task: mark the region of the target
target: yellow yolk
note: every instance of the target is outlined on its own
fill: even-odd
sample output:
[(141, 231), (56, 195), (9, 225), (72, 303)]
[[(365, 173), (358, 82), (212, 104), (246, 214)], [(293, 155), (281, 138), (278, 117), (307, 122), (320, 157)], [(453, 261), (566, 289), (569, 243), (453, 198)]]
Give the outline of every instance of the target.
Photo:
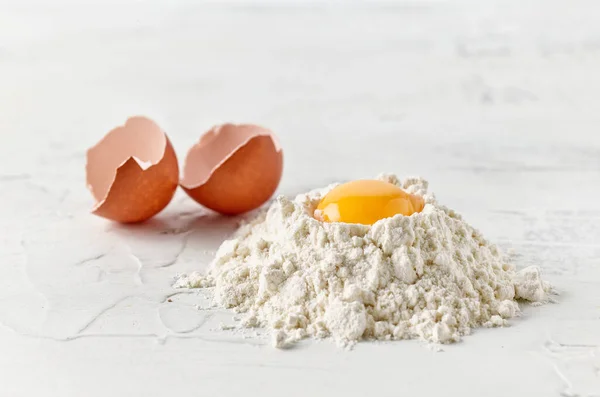
[(407, 193), (397, 186), (387, 182), (375, 180), (357, 180), (340, 185), (331, 190), (321, 201), (315, 211), (315, 218), (327, 222), (334, 222), (355, 223), (367, 225), (371, 225), (379, 220), (399, 214), (409, 216), (416, 212), (421, 212), (424, 207), (424, 201), (422, 197)]

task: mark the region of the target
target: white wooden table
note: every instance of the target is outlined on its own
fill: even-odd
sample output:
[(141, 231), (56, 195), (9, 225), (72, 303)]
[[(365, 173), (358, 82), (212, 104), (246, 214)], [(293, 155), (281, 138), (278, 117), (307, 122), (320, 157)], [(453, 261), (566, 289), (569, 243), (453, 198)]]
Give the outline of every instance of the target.
[[(199, 4), (191, 0), (89, 2), (0, 1), (0, 397), (189, 396), (428, 396), (499, 397), (600, 396), (600, 79), (600, 6), (595, 0), (419, 1), (279, 5)], [(247, 339), (217, 328), (233, 321), (231, 313), (197, 311), (206, 299), (197, 293), (178, 293), (170, 288), (174, 274), (205, 268), (218, 244), (235, 229), (234, 221), (209, 215), (180, 193), (165, 213), (143, 226), (123, 228), (87, 214), (93, 202), (84, 185), (84, 154), (105, 132), (134, 114), (149, 115), (167, 130), (180, 155), (209, 127), (224, 120), (262, 123), (280, 134), (286, 162), (280, 193), (290, 195), (339, 180), (374, 176), (381, 172), (425, 176), (441, 202), (455, 209), (512, 255), (519, 266), (538, 264), (561, 292), (558, 304), (525, 308), (523, 316), (504, 329), (481, 330), (438, 353), (418, 342), (362, 343), (349, 353), (331, 343), (307, 341), (290, 350), (274, 350), (263, 337)]]

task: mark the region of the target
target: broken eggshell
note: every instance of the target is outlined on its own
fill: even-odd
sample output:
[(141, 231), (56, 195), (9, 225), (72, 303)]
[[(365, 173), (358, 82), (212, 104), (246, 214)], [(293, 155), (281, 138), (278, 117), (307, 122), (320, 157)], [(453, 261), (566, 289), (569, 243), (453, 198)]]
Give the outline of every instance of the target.
[(123, 125), (112, 130), (96, 145), (88, 150), (86, 169), (87, 185), (97, 202), (92, 210), (93, 214), (122, 223), (134, 223), (146, 220), (163, 210), (170, 202), (178, 185), (179, 171), (176, 154), (166, 134), (154, 121), (144, 117), (132, 117)]
[(224, 124), (213, 128), (202, 136), (198, 143), (191, 148), (187, 154), (180, 184), (187, 194), (203, 206), (223, 214), (232, 215), (243, 213), (259, 207), (273, 195), (281, 179), (283, 167), (283, 153), (276, 137), (270, 130), (259, 126), (247, 124)]

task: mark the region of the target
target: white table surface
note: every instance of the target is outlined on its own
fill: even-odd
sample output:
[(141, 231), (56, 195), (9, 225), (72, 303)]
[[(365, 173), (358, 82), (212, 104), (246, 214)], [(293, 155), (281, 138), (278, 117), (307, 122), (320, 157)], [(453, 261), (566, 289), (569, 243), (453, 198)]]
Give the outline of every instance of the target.
[[(278, 5), (205, 4), (189, 1), (35, 2), (0, 2), (0, 397), (193, 396), (427, 396), (499, 397), (600, 396), (600, 23), (600, 7), (595, 0), (417, 1)], [(170, 289), (174, 274), (205, 268), (218, 244), (234, 229), (235, 220), (211, 216), (181, 193), (156, 220), (137, 227), (118, 226), (87, 214), (93, 203), (84, 183), (84, 152), (107, 131), (135, 113), (151, 116), (167, 131), (180, 155), (211, 125), (227, 121), (262, 123), (279, 133), (285, 152), (285, 175), (278, 193), (290, 195), (335, 181), (374, 176), (381, 172), (425, 176), (441, 202), (455, 209), (512, 255), (519, 267), (536, 263), (561, 292), (558, 304), (527, 308), (510, 328), (481, 330), (438, 353), (418, 342), (361, 343), (352, 351), (340, 350), (330, 341), (306, 341), (289, 350), (276, 350), (262, 337), (246, 339), (237, 334), (218, 330), (220, 323), (232, 323), (231, 313), (197, 311), (205, 296)]]

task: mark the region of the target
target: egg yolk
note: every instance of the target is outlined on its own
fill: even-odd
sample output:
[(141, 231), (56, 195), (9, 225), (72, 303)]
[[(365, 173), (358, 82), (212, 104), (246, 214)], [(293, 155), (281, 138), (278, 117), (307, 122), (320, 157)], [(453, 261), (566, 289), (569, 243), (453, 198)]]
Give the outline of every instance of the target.
[(318, 205), (314, 215), (316, 219), (326, 222), (332, 222), (355, 223), (367, 225), (371, 225), (380, 220), (399, 214), (409, 216), (416, 212), (421, 212), (424, 207), (424, 201), (422, 197), (407, 193), (397, 186), (387, 182), (375, 180), (357, 180), (340, 185), (331, 190), (321, 201)]

